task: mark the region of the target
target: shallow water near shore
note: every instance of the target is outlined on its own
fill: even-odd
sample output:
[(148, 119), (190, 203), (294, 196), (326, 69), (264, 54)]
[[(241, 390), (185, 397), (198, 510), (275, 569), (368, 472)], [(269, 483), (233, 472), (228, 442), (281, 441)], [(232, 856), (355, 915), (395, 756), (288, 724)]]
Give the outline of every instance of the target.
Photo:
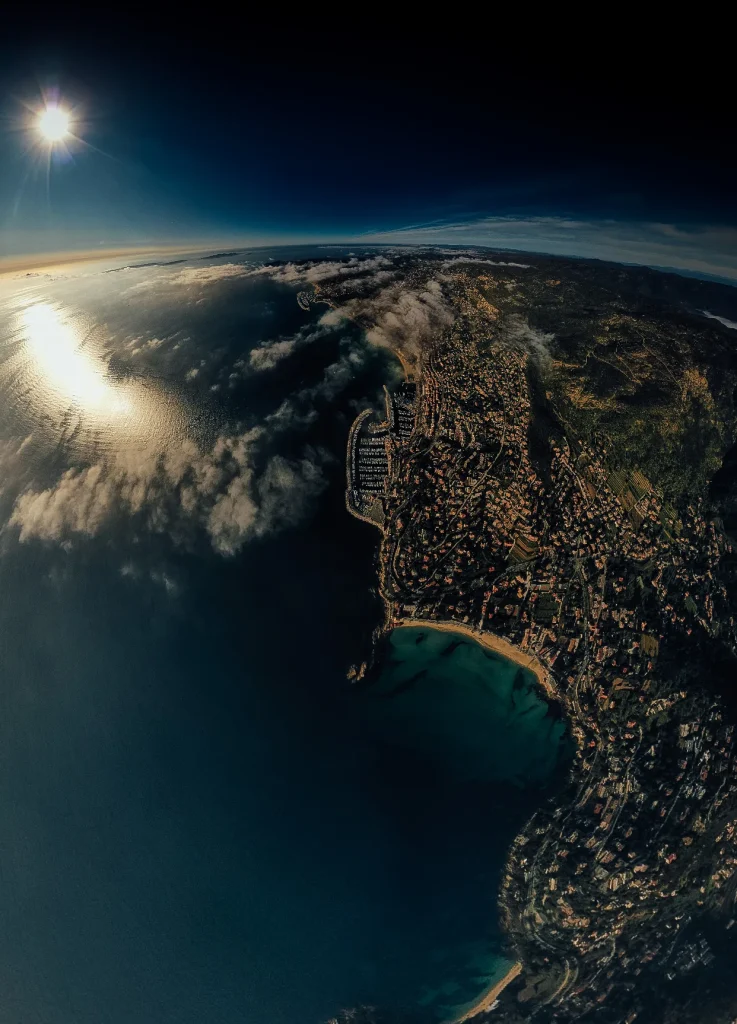
[(462, 634), (425, 627), (395, 628), (384, 645), (378, 673), (365, 694), (367, 714), (377, 739), (404, 765), (407, 776), (424, 776), (435, 793), (436, 819), (428, 824), (427, 842), (449, 870), (441, 903), (455, 890), (447, 906), (427, 918), (428, 957), (437, 963), (437, 977), (424, 986), (418, 1002), (432, 1010), (437, 1019), (450, 1019), (509, 969), (495, 904), (508, 845), (549, 789), (559, 781), (570, 759), (571, 747), (565, 723), (546, 700), (534, 674)]
[(428, 627), (403, 627), (393, 630), (382, 663), (380, 675), (371, 691), (377, 713), (377, 723), (386, 739), (416, 749), (420, 756), (440, 761), (450, 776), (463, 780), (502, 781), (522, 789), (545, 784), (554, 772), (566, 742), (566, 726), (553, 705), (548, 704), (532, 672), (462, 634)]

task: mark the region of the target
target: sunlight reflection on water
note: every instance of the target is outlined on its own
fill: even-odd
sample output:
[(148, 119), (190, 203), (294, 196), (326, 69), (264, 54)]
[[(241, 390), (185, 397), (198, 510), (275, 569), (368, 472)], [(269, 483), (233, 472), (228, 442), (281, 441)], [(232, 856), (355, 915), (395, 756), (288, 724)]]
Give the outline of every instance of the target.
[(103, 409), (111, 416), (131, 411), (131, 402), (129, 397), (112, 387), (106, 376), (106, 367), (98, 357), (84, 350), (84, 343), (94, 328), (80, 323), (80, 317), (66, 316), (49, 303), (41, 302), (26, 307), (20, 315), (21, 327), (25, 336), (26, 352), (31, 356), (38, 374), (41, 390), (54, 392), (60, 399), (79, 403), (84, 410)]
[(38, 294), (19, 296), (4, 308), (10, 314), (5, 331), (0, 328), (0, 379), (8, 404), (0, 412), (0, 421), (20, 435), (33, 433), (38, 440), (45, 436), (47, 443), (70, 442), (80, 455), (90, 451), (159, 449), (190, 434), (194, 421), (202, 422), (202, 412), (196, 413), (187, 394), (173, 382), (141, 373), (112, 374), (110, 367), (111, 352), (115, 352), (116, 340), (102, 323), (86, 312)]

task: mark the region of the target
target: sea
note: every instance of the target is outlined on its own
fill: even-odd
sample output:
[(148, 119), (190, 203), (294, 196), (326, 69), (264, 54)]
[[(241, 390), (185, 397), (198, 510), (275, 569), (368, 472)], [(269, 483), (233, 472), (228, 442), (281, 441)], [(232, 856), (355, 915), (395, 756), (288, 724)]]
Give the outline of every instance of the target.
[(422, 627), (397, 629), (379, 645), (374, 669), (360, 685), (347, 680), (348, 669), (368, 658), (383, 613), (376, 591), (377, 530), (346, 512), (344, 455), (348, 429), (359, 409), (380, 404), (383, 386), (397, 381), (400, 369), (388, 351), (370, 346), (359, 326), (296, 303), (301, 283), (282, 268), (309, 258), (348, 259), (348, 253), (299, 250), (251, 251), (129, 267), (94, 263), (0, 281), (0, 920), (0, 986), (3, 1018), (33, 1024), (202, 1024), (321, 1024), (344, 1008), (366, 1003), (433, 1022), (451, 1019), (510, 965), (496, 905), (505, 854), (515, 834), (564, 778), (571, 747), (566, 728), (529, 673), (463, 636)]

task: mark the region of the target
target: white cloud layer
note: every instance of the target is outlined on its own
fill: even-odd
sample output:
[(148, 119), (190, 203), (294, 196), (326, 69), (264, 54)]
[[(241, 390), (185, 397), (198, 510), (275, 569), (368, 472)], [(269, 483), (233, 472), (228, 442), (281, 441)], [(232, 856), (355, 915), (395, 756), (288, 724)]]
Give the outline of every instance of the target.
[(353, 279), (365, 275), (375, 276), (378, 271), (393, 277), (392, 261), (384, 255), (365, 258), (352, 257), (342, 261), (327, 261), (321, 262), (309, 261), (302, 263), (290, 263), (273, 266), (268, 264), (250, 271), (254, 275), (268, 275), (275, 279), (288, 283), (306, 283), (313, 284), (340, 279)]
[(476, 265), (503, 266), (524, 269), (529, 269), (530, 264), (510, 261), (493, 260), (487, 258), (483, 258), (476, 254), (472, 254), (464, 256), (457, 256), (442, 263), (442, 270), (448, 269), (458, 264), (465, 264), (472, 263)]
[(530, 252), (597, 259), (690, 271), (697, 274), (711, 275), (737, 281), (737, 229), (705, 225), (689, 227), (657, 222), (643, 223), (541, 216), (537, 217), (486, 217), (451, 223), (413, 226), (364, 236), (360, 241), (367, 242), (430, 245), (484, 246)]
[(411, 363), (418, 360), (423, 346), (432, 335), (452, 323), (454, 315), (444, 293), (442, 282), (431, 279), (413, 288), (407, 288), (403, 282), (396, 282), (383, 287), (366, 297), (359, 296), (348, 299), (323, 317), (323, 323), (337, 323), (342, 316), (365, 325), (367, 340), (372, 344), (389, 349), (401, 355), (405, 362)]
[[(326, 485), (325, 469), (331, 458), (326, 451), (307, 446), (296, 459), (273, 453), (273, 441), (286, 432), (302, 431), (319, 415), (316, 403), (333, 401), (355, 378), (366, 362), (366, 347), (344, 344), (336, 361), (326, 367), (320, 381), (291, 395), (257, 427), (220, 435), (210, 449), (203, 449), (188, 439), (161, 449), (118, 451), (93, 464), (68, 467), (50, 486), (40, 487), (30, 481), (19, 495), (17, 486), (4, 496), (11, 509), (6, 531), (14, 532), (22, 543), (34, 540), (63, 543), (75, 537), (94, 537), (123, 516), (134, 520), (134, 530), (170, 534), (176, 543), (189, 543), (197, 530), (204, 530), (216, 552), (233, 555), (249, 540), (279, 530), (300, 520)], [(245, 361), (236, 364), (236, 374), (251, 373), (277, 363), (296, 347), (312, 343), (335, 328), (336, 317), (331, 309), (317, 325), (312, 324), (293, 338), (273, 342), (253, 351), (259, 354), (252, 365)], [(0, 443), (0, 468), (16, 478), (25, 451), (31, 439)]]
[[(312, 323), (289, 338), (282, 338), (266, 341), (250, 351), (247, 362), (249, 369), (257, 372), (271, 369), (290, 356), (299, 349), (307, 346), (324, 337), (334, 329), (334, 322), (323, 317), (316, 327)], [(241, 361), (238, 368), (245, 367), (246, 361)]]
[(166, 288), (196, 292), (208, 286), (225, 281), (266, 276), (286, 284), (309, 284), (316, 285), (328, 281), (335, 282), (341, 280), (351, 281), (354, 288), (358, 279), (365, 277), (380, 280), (388, 280), (396, 275), (391, 259), (383, 255), (363, 257), (353, 257), (339, 261), (318, 261), (290, 262), (282, 264), (266, 264), (255, 266), (251, 263), (220, 263), (211, 265), (179, 268), (175, 270), (162, 266), (154, 273), (148, 272), (143, 279), (131, 285), (126, 291), (135, 292)]
[(514, 316), (505, 329), (507, 342), (529, 353), (535, 359), (542, 363), (549, 361), (550, 357), (549, 345), (554, 339), (554, 335), (537, 330), (530, 325), (527, 321), (520, 317)]
[(224, 555), (235, 554), (250, 538), (259, 537), (299, 521), (313, 498), (326, 486), (323, 468), (328, 458), (324, 451), (307, 448), (296, 461), (275, 454), (263, 461), (258, 451), (267, 434), (263, 426), (237, 434), (220, 436), (209, 451), (203, 451), (187, 440), (162, 452), (119, 454), (104, 462), (66, 470), (53, 485), (43, 489), (28, 489), (17, 497), (8, 525), (18, 530), (21, 543), (32, 539), (61, 542), (74, 536), (94, 536), (119, 515), (136, 516), (142, 528), (152, 532), (170, 532), (175, 541), (186, 542), (195, 527), (205, 529), (215, 550)]
[(712, 313), (708, 311), (704, 310), (702, 312), (705, 317), (716, 320), (726, 327), (733, 330), (737, 330), (737, 322), (731, 320)]
[(209, 266), (189, 267), (178, 270), (168, 276), (168, 283), (172, 285), (186, 286), (201, 286), (229, 279), (247, 277), (253, 272), (251, 267), (241, 264), (224, 263)]

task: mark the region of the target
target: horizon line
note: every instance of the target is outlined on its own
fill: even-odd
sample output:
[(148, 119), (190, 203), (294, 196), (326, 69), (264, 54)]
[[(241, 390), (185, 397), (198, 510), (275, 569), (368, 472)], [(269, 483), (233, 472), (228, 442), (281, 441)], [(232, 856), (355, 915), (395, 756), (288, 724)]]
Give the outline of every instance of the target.
[(117, 248), (68, 250), (20, 254), (12, 256), (0, 256), (0, 279), (15, 274), (49, 271), (76, 264), (136, 257), (163, 255), (199, 255), (210, 250), (229, 248), (235, 252), (249, 250), (288, 247), (317, 247), (324, 248), (348, 246), (363, 248), (440, 249), (483, 250), (542, 258), (604, 263), (628, 267), (640, 267), (662, 273), (736, 287), (737, 280), (705, 271), (652, 263), (627, 261), (604, 256), (587, 256), (473, 242), (414, 242), (361, 239), (355, 237), (331, 240), (323, 239), (292, 241), (239, 241), (223, 239), (181, 243), (128, 245)]

